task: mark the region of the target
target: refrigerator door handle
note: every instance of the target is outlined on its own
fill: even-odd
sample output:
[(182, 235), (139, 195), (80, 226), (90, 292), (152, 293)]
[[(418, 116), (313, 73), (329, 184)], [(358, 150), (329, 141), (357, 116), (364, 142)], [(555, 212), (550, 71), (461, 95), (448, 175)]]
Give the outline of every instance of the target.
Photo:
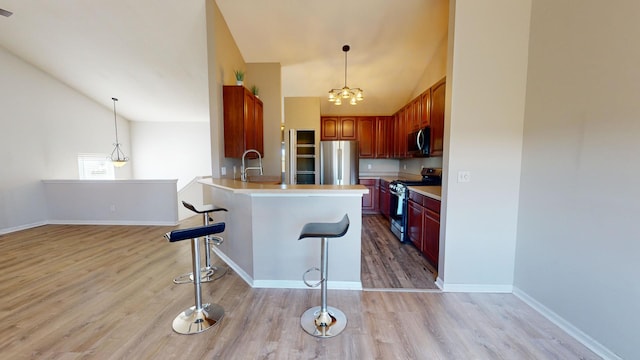
[(337, 178), (340, 183), (341, 184), (343, 177), (343, 173), (342, 175), (343, 169), (343, 156), (342, 149), (338, 149), (337, 151), (338, 163), (338, 167)]

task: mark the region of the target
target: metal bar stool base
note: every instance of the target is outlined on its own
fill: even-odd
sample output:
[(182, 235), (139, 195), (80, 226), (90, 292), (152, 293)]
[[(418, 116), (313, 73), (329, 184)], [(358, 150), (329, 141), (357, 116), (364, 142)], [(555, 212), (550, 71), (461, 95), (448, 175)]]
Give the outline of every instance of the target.
[[(226, 267), (221, 268), (213, 266), (210, 268), (201, 268), (201, 282), (211, 282), (220, 278), (225, 275), (227, 271)], [(173, 279), (174, 284), (182, 284), (193, 283), (193, 273), (189, 272), (181, 275)]]
[(321, 306), (316, 306), (311, 308), (310, 308), (303, 313), (301, 317), (301, 328), (309, 334), (315, 337), (324, 338), (329, 338), (338, 335), (346, 328), (347, 318), (345, 314), (340, 310), (331, 306), (327, 306), (328, 315), (331, 320), (331, 323), (327, 325), (321, 325), (325, 321), (320, 319), (327, 316), (322, 314), (321, 313)]
[(224, 315), (224, 310), (220, 305), (214, 304), (203, 304), (201, 311), (196, 311), (196, 307), (193, 306), (179, 314), (174, 320), (172, 326), (174, 331), (180, 334), (187, 334), (185, 335), (200, 333), (218, 324)]

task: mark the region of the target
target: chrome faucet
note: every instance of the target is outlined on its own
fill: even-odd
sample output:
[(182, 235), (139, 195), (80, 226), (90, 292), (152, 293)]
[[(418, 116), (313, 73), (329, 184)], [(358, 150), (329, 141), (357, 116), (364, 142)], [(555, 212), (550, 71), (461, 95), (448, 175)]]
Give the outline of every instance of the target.
[[(247, 176), (246, 174), (247, 170), (259, 170), (260, 175), (263, 175), (263, 171), (262, 160), (260, 153), (260, 152), (254, 149), (249, 149), (244, 152), (242, 156), (241, 175), (241, 181), (246, 182), (247, 180)], [(245, 158), (247, 154), (253, 152), (257, 154), (258, 155), (259, 163), (259, 167), (245, 167)]]

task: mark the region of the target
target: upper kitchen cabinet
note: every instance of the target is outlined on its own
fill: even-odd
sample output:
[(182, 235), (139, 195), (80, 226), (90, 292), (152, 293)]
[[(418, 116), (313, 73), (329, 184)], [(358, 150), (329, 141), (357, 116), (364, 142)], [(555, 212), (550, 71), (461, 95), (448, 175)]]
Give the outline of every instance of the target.
[(406, 126), (406, 122), (407, 116), (406, 108), (404, 108), (395, 114), (395, 118), (393, 122), (393, 149), (392, 153), (394, 158), (403, 158), (407, 157), (407, 140), (408, 132)]
[(223, 88), (224, 139), (224, 145), (225, 157), (234, 158), (240, 158), (244, 152), (249, 149), (255, 149), (264, 157), (263, 122), (263, 104), (261, 100), (253, 95), (250, 91), (243, 86), (225, 86)]
[(321, 119), (321, 141), (334, 140), (357, 140), (357, 121), (355, 117), (323, 117)]
[(393, 143), (392, 135), (393, 135), (393, 116), (376, 116), (376, 121), (375, 154), (375, 158), (389, 158), (391, 155), (391, 151)]
[(442, 156), (443, 152), (444, 124), (446, 82), (446, 78), (443, 78), (431, 87), (431, 107), (430, 111), (431, 141), (431, 156)]
[(431, 95), (431, 89), (428, 89), (420, 95), (420, 128), (422, 128), (430, 126), (430, 117)]
[(372, 116), (365, 117), (357, 117), (357, 130), (356, 132), (359, 143), (359, 158), (374, 158), (376, 154), (375, 146), (376, 144), (376, 117)]
[(421, 96), (418, 96), (407, 105), (407, 127), (409, 132), (418, 131), (421, 127)]

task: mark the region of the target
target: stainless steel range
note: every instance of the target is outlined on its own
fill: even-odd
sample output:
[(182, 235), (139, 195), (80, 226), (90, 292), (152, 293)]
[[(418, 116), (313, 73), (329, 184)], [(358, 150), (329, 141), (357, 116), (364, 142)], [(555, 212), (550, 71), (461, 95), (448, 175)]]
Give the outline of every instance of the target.
[(442, 169), (430, 168), (423, 168), (421, 172), (422, 179), (418, 180), (397, 180), (390, 182), (389, 189), (391, 195), (390, 204), (390, 211), (391, 215), (390, 228), (393, 234), (403, 243), (409, 240), (407, 237), (406, 230), (408, 227), (408, 219), (407, 215), (408, 209), (408, 186), (441, 186), (441, 179)]

